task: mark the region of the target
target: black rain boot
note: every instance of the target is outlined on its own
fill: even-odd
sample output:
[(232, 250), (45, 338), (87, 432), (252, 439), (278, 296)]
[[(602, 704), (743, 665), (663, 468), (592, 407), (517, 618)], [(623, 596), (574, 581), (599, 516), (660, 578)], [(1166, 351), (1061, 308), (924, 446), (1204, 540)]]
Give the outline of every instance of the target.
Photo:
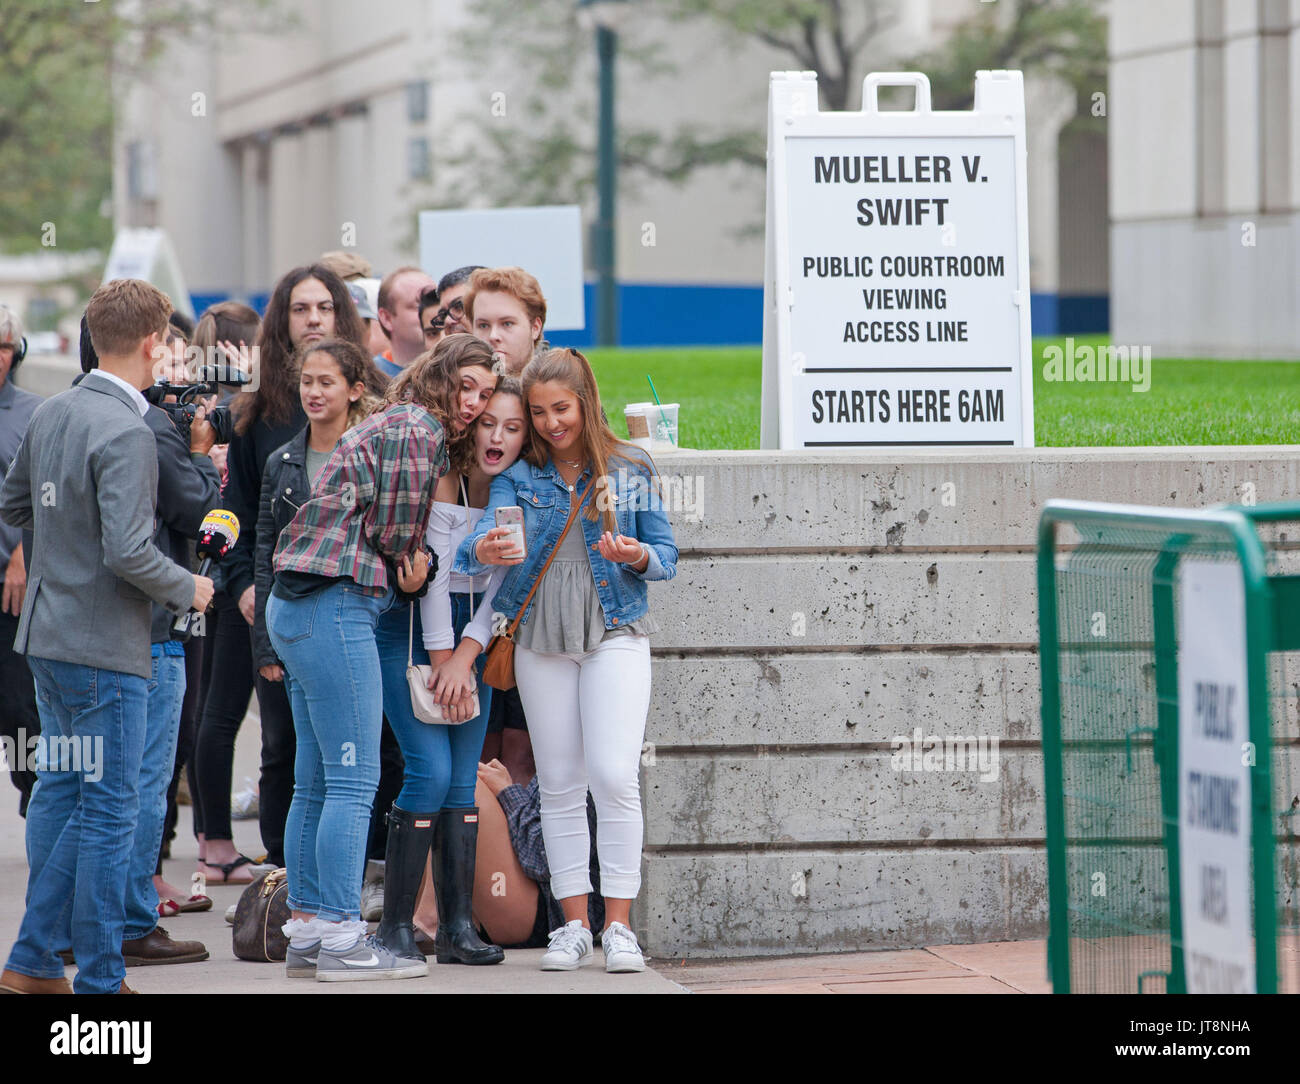
[(479, 938), (472, 921), (472, 897), (475, 874), (478, 815), (477, 806), (441, 811), (436, 842), (433, 852), (432, 867), (439, 919), (434, 949), (438, 964), (457, 963), (476, 965), (496, 964), (504, 961), (504, 952), (499, 946), (486, 944)]
[(417, 949), (413, 924), (413, 917), (426, 860), (431, 850), (438, 813), (412, 813), (393, 805), (388, 816), (388, 832), (386, 848), (384, 909), (382, 919), (375, 935), (377, 941), (397, 956), (424, 961), (426, 957)]

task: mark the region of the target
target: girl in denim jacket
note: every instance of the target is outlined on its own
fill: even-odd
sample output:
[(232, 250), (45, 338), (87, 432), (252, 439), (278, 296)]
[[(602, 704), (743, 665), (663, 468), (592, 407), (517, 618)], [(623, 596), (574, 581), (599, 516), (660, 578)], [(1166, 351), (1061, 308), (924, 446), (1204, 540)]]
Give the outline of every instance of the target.
[[(604, 418), (594, 374), (582, 353), (560, 348), (530, 361), (521, 376), (534, 440), (526, 456), (492, 482), (487, 511), (457, 551), (455, 571), (473, 576), (489, 565), (510, 566), (493, 601), (493, 608), (513, 619), (558, 540), (575, 499), (583, 502), (516, 633), (515, 673), (532, 738), (539, 780), (543, 837), (550, 866), (552, 890), (563, 909), (567, 924), (552, 933), (542, 970), (573, 970), (591, 958), (593, 942), (587, 916), (589, 842), (586, 811), (586, 790), (593, 794), (598, 822), (597, 845), (608, 922), (602, 939), (607, 971), (641, 971), (645, 964), (629, 922), (630, 904), (639, 891), (643, 823), (637, 774), (649, 702), (651, 669), (648, 635), (659, 630), (648, 610), (646, 581), (674, 577), (678, 552), (659, 495), (653, 462), (645, 452), (615, 437)], [(493, 524), (496, 508), (515, 504), (524, 510), (525, 553)]]

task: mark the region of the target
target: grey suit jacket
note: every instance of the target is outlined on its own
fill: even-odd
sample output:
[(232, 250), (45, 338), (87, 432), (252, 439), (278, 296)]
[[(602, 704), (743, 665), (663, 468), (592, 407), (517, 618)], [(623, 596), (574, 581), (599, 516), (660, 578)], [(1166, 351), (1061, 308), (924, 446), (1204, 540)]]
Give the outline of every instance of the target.
[(77, 386), (45, 401), (34, 412), (24, 440), (0, 490), (0, 517), (11, 525), (34, 529), (34, 551), (28, 560), (28, 585), (13, 649), (24, 654), (149, 677), (151, 598), (177, 615), (189, 607), (194, 589), (192, 574), (167, 558), (153, 542), (158, 471), (154, 437), (126, 391), (104, 379), (88, 378)]

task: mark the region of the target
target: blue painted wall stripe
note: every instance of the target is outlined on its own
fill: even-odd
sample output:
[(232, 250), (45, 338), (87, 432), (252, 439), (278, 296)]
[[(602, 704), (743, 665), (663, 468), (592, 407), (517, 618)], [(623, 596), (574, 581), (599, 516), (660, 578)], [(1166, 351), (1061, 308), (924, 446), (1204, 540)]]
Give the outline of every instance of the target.
[[(724, 286), (693, 284), (651, 284), (619, 283), (619, 342), (626, 347), (718, 345), (757, 345), (762, 341), (763, 291), (762, 286)], [(1053, 293), (1031, 293), (1031, 324), (1035, 336), (1102, 333), (1109, 330), (1109, 300), (1107, 296), (1064, 296)], [(588, 347), (594, 344), (595, 284), (585, 284), (584, 301), (589, 326), (581, 330), (547, 332), (548, 340), (558, 346)], [(192, 294), (192, 302), (197, 313), (229, 295)], [(259, 294), (249, 300), (259, 312), (264, 312), (269, 294)]]

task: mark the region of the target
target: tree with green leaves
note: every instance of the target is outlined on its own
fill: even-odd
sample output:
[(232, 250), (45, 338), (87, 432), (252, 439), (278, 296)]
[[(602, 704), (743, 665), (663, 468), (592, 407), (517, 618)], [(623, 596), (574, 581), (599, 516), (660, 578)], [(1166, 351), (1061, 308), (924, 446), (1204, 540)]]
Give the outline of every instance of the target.
[[(900, 0), (656, 0), (653, 11), (680, 26), (683, 34), (704, 26), (735, 43), (760, 43), (781, 54), (790, 68), (816, 71), (823, 110), (857, 109), (862, 79), (876, 66), (924, 70), (930, 77), (934, 109), (970, 107), (975, 71), (984, 68), (1019, 68), (1027, 74), (1063, 79), (1081, 93), (1105, 87), (1106, 66), (1105, 25), (1094, 0), (1001, 0), (996, 4), (972, 4), (973, 14), (932, 51), (900, 62), (882, 53), (882, 35), (896, 24)], [(592, 191), (595, 167), (595, 69), (591, 39), (581, 26), (574, 0), (476, 0), (473, 17), (453, 51), (475, 66), (499, 63), (504, 44), (514, 85), (530, 88), (524, 102), (509, 101), (505, 116), (483, 114), (466, 143), (443, 151), (446, 182), (434, 188), (433, 202), (449, 207), (465, 203), (463, 178), (474, 176), (476, 197), (490, 204), (533, 204), (553, 201), (560, 192), (582, 201)], [(620, 184), (632, 191), (647, 177), (681, 183), (701, 168), (734, 164), (763, 169), (766, 161), (766, 133), (761, 129), (691, 123), (668, 131), (619, 119)], [(650, 94), (656, 77), (669, 77), (677, 70), (665, 45), (650, 46), (634, 32), (636, 0), (629, 0), (628, 31), (620, 35), (619, 63)]]
[(14, 253), (41, 249), (48, 232), (44, 223), (55, 223), (58, 247), (72, 251), (107, 247), (113, 235), (111, 215), (113, 88), (128, 80), (143, 78), (170, 41), (216, 28), (218, 18), (227, 23), (271, 10), (271, 0), (237, 0), (219, 5), (206, 0), (147, 0), (134, 4), (61, 0), (4, 0), (0, 20), (0, 159), (5, 163), (0, 179), (0, 251)]

